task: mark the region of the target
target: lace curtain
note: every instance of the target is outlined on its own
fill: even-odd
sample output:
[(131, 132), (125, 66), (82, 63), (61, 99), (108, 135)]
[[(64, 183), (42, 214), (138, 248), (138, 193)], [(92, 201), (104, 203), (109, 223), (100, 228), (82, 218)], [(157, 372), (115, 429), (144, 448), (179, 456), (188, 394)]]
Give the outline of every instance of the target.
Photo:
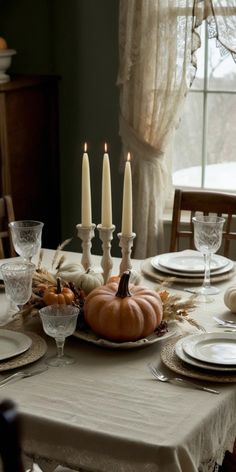
[(119, 36), (120, 56), (118, 78), (117, 82), (120, 88), (120, 133), (122, 141), (124, 159), (129, 151), (132, 157), (134, 230), (136, 234), (134, 253), (135, 258), (144, 258), (163, 252), (163, 210), (171, 183), (171, 171), (168, 167), (168, 157), (175, 129), (178, 125), (184, 100), (195, 75), (196, 67), (194, 53), (200, 45), (200, 38), (197, 30), (203, 19), (207, 17), (210, 34), (216, 37), (222, 51), (228, 50), (236, 53), (236, 0), (165, 0), (120, 0)]

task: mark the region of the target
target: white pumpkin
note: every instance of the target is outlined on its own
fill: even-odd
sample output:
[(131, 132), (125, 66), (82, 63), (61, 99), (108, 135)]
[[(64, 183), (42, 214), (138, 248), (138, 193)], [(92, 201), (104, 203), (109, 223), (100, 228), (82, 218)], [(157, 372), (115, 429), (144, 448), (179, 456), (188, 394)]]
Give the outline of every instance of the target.
[(224, 295), (224, 302), (227, 307), (231, 310), (231, 312), (236, 314), (236, 285), (235, 285), (227, 288)]
[(84, 269), (82, 265), (81, 264), (73, 263), (67, 263), (69, 264), (62, 265), (55, 276), (59, 277), (67, 282), (73, 282), (77, 287), (79, 284), (80, 276), (84, 273)]
[(103, 285), (104, 281), (102, 273), (98, 272), (95, 272), (93, 269), (89, 268), (86, 272), (80, 275), (78, 282), (78, 287), (82, 290), (83, 290), (86, 295), (88, 294), (94, 289)]
[(135, 285), (139, 285), (141, 281), (141, 277), (140, 273), (133, 269), (131, 269), (130, 274), (130, 280), (129, 278), (130, 283)]

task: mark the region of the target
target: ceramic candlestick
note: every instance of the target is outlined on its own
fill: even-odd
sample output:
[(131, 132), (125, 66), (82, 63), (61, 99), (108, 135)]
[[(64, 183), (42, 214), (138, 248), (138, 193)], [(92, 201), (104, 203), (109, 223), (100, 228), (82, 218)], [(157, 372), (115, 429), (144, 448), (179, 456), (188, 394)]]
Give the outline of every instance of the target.
[(121, 276), (123, 272), (127, 270), (131, 270), (132, 269), (131, 260), (131, 254), (133, 243), (133, 241), (136, 236), (135, 232), (134, 234), (133, 232), (131, 236), (125, 236), (121, 234), (123, 233), (118, 233), (118, 237), (120, 240), (119, 246), (121, 247), (122, 257), (121, 263), (120, 266), (120, 274)]
[(78, 236), (82, 241), (82, 255), (81, 262), (85, 270), (85, 271), (90, 267), (92, 266), (91, 253), (91, 245), (92, 247), (91, 241), (94, 236), (94, 230), (96, 226), (95, 224), (91, 224), (91, 226), (86, 227), (81, 225), (81, 224), (76, 225)]
[(101, 264), (103, 271), (104, 284), (105, 283), (106, 283), (110, 276), (112, 271), (113, 263), (112, 258), (110, 252), (111, 246), (111, 242), (113, 238), (113, 233), (115, 229), (115, 226), (113, 225), (109, 228), (103, 227), (100, 223), (97, 227), (99, 231), (99, 235), (100, 239), (102, 242), (103, 255), (101, 260)]

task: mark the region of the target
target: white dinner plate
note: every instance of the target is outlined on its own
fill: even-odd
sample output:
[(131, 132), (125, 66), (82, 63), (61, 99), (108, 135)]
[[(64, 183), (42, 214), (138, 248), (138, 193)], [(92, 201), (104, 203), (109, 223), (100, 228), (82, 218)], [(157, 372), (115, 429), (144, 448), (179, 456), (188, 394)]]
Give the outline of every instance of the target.
[(76, 330), (73, 334), (74, 336), (85, 341), (89, 342), (101, 347), (117, 349), (132, 349), (147, 346), (162, 340), (165, 340), (172, 336), (176, 334), (176, 328), (174, 323), (170, 323), (168, 326), (168, 331), (164, 334), (160, 335), (160, 334), (153, 333), (145, 338), (140, 339), (136, 341), (123, 342), (119, 343), (110, 341), (102, 338), (99, 338), (96, 334), (91, 331)]
[(5, 360), (20, 354), (26, 351), (31, 347), (32, 341), (30, 337), (20, 332), (10, 330), (0, 329), (0, 361)]
[(236, 333), (217, 333), (208, 333), (193, 335), (188, 336), (184, 338), (182, 346), (185, 353), (193, 358), (204, 362), (226, 366), (227, 365), (236, 366)]
[(225, 366), (210, 364), (206, 362), (202, 362), (189, 356), (184, 352), (183, 347), (182, 345), (185, 338), (180, 338), (177, 342), (175, 346), (175, 352), (178, 358), (191, 366), (197, 367), (205, 370), (209, 370), (223, 372), (227, 373), (228, 372), (236, 372), (236, 366), (228, 366), (230, 367)]
[[(204, 256), (200, 253), (196, 251), (190, 250), (185, 250), (185, 251), (162, 254), (159, 256), (158, 263), (165, 268), (177, 271), (178, 272), (183, 272), (194, 273), (195, 276), (197, 272), (198, 273), (204, 273)], [(215, 271), (224, 267), (229, 263), (229, 259), (225, 257), (216, 254), (212, 254), (211, 261), (211, 271)]]
[[(177, 271), (170, 269), (167, 268), (161, 265), (160, 266), (159, 260), (161, 256), (161, 255), (157, 256), (156, 256), (151, 259), (151, 264), (154, 268), (160, 272), (161, 272), (165, 273), (169, 275), (175, 275), (179, 277), (185, 277), (194, 278), (198, 277), (203, 278), (204, 276), (204, 272), (189, 272)], [(233, 261), (229, 259), (225, 258), (228, 261), (226, 265), (221, 268), (211, 271), (214, 276), (223, 274), (229, 272), (233, 269), (234, 265), (234, 261)]]

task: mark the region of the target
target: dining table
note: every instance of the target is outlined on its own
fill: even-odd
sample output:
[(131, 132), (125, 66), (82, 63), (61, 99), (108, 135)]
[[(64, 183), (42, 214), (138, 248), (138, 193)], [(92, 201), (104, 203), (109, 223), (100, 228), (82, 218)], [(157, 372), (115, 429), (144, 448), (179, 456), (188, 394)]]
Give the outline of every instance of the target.
[[(20, 416), (22, 428), (21, 444), (27, 466), (35, 462), (45, 472), (49, 472), (60, 466), (76, 471), (107, 472), (213, 472), (216, 463), (221, 465), (226, 450), (232, 451), (236, 433), (236, 372), (224, 380), (213, 372), (205, 373), (196, 378), (193, 367), (193, 377), (189, 377), (184, 369), (177, 375), (178, 369), (168, 361), (168, 353), (172, 352), (174, 343), (183, 336), (205, 332), (223, 332), (213, 317), (236, 319), (224, 303), (224, 293), (229, 286), (236, 284), (236, 275), (218, 283), (219, 292), (211, 303), (197, 303), (189, 317), (196, 322), (191, 323), (187, 319), (170, 321), (167, 334), (153, 342), (135, 343), (131, 346), (113, 348), (107, 343), (101, 343), (75, 335), (66, 338), (65, 352), (75, 358), (75, 363), (62, 367), (50, 367), (39, 374), (0, 387), (0, 400), (9, 399), (16, 403)], [(44, 341), (45, 353), (36, 360), (26, 365), (24, 369), (31, 369), (45, 365), (46, 358), (56, 351), (55, 340), (44, 333), (39, 315), (12, 316), (3, 288), (0, 294), (0, 329), (10, 329), (31, 334), (37, 350), (37, 336)], [(192, 295), (185, 291), (186, 285), (171, 280), (169, 285), (154, 279), (142, 270), (144, 261), (131, 259), (132, 267), (141, 277), (140, 284), (155, 290), (163, 288), (185, 300)], [(191, 379), (197, 384), (216, 389), (220, 394), (214, 394), (194, 388), (155, 380), (147, 366), (151, 363), (167, 375)], [(55, 253), (53, 249), (43, 249), (42, 265), (50, 270)], [(81, 263), (81, 253), (64, 251), (65, 262)], [(112, 274), (119, 274), (120, 258), (112, 257)], [(0, 380), (23, 367), (17, 367), (12, 370), (2, 370), (0, 360)], [(91, 255), (94, 267), (101, 268), (101, 255)], [(236, 338), (236, 330), (231, 332)]]

